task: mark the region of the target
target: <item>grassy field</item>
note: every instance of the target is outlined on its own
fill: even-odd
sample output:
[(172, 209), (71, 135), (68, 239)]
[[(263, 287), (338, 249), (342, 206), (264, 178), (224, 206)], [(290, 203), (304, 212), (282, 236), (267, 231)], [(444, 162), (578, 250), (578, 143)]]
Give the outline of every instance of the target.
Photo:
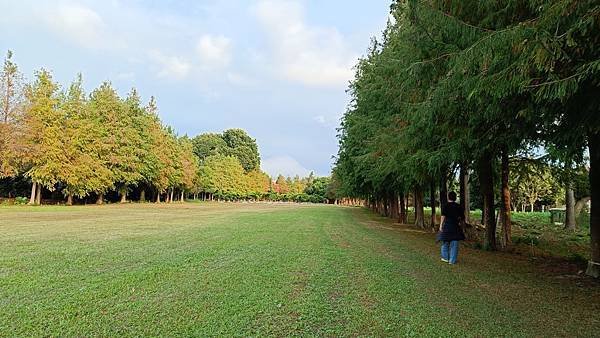
[(361, 209), (329, 206), (180, 204), (156, 206), (144, 205), (69, 207), (0, 207), (0, 336), (138, 336), (142, 335), (223, 336), (305, 335), (334, 336), (597, 336), (600, 331), (600, 284), (581, 277), (552, 271), (551, 266), (521, 256), (464, 249), (456, 267), (441, 263), (433, 235), (395, 224)]

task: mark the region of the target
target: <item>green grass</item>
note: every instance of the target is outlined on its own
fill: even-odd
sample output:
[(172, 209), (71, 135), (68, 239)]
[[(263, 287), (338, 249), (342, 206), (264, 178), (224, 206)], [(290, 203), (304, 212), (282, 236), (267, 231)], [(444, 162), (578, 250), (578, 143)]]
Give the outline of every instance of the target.
[(596, 336), (600, 330), (600, 285), (578, 277), (546, 273), (544, 268), (523, 257), (464, 249), (457, 267), (441, 263), (432, 235), (392, 223), (360, 209), (325, 206), (222, 204), (145, 205), (68, 207), (0, 207), (0, 335), (11, 336), (157, 336), (285, 336)]

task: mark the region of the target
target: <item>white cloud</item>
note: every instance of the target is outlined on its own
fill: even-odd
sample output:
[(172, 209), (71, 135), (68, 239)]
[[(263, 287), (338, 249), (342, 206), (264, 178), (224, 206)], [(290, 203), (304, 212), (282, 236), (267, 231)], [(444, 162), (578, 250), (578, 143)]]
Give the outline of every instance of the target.
[(221, 35), (222, 36), (203, 35), (198, 41), (196, 47), (196, 51), (198, 54), (202, 63), (202, 67), (210, 69), (227, 67), (231, 63), (232, 57), (232, 44), (231, 40)]
[(42, 12), (37, 13), (51, 30), (59, 36), (88, 49), (113, 49), (122, 47), (122, 41), (109, 32), (108, 26), (97, 12), (89, 8), (79, 4), (71, 3), (60, 3), (55, 6), (47, 8), (41, 8)]
[(276, 61), (283, 76), (290, 80), (313, 86), (345, 86), (352, 77), (353, 73), (352, 68), (355, 63), (357, 56), (349, 50), (344, 41), (343, 37), (336, 29), (330, 28), (310, 27), (305, 21), (304, 9), (299, 2), (286, 0), (279, 1), (271, 0), (263, 0), (254, 8), (257, 17), (269, 36), (272, 47), (276, 55)]
[(312, 170), (309, 170), (300, 164), (297, 160), (290, 156), (278, 156), (268, 158), (262, 161), (261, 168), (262, 170), (270, 175), (275, 178), (280, 174), (287, 176), (292, 176), (298, 175), (302, 177), (308, 176)]
[(151, 59), (158, 65), (159, 69), (156, 75), (161, 78), (166, 78), (180, 80), (186, 78), (192, 70), (192, 64), (188, 61), (180, 57), (176, 56), (168, 56), (159, 51), (154, 50), (149, 53)]
[(238, 86), (252, 86), (256, 84), (256, 81), (236, 72), (228, 72), (226, 75), (227, 80), (232, 84)]

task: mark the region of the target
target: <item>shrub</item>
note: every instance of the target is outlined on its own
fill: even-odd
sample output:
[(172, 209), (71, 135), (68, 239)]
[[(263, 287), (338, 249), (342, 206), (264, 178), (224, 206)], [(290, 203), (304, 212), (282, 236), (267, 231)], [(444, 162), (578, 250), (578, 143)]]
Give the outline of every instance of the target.
[(30, 200), (26, 197), (16, 197), (14, 203), (16, 205), (24, 205), (28, 203), (29, 201)]

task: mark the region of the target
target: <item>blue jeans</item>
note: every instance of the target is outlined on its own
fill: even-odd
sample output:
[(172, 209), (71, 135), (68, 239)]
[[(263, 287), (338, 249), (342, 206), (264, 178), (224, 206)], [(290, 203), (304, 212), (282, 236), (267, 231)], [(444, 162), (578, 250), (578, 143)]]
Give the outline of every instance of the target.
[(448, 260), (450, 264), (455, 264), (457, 260), (459, 248), (459, 241), (443, 241), (441, 247), (441, 255), (442, 259)]

